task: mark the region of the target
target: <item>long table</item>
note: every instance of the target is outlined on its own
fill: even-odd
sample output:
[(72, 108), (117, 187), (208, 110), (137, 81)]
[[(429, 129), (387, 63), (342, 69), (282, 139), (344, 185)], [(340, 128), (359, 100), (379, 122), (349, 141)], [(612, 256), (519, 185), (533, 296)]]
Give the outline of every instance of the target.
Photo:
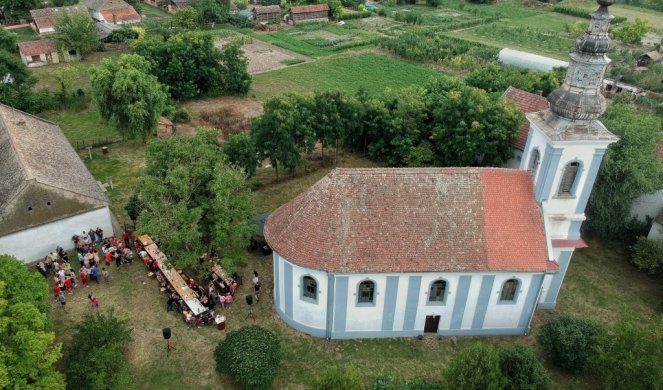
[(167, 264), (167, 257), (151, 239), (148, 235), (141, 235), (137, 237), (150, 257), (154, 260), (158, 262), (158, 267), (161, 272), (168, 282), (176, 292), (184, 301), (195, 317), (207, 311), (207, 309), (201, 304), (196, 295), (188, 286), (180, 274), (174, 269)]

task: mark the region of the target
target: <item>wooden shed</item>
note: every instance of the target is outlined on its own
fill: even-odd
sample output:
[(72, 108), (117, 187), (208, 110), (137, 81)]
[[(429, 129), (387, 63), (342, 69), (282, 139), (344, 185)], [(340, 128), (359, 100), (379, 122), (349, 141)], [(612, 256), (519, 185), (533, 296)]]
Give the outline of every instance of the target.
[(653, 62), (659, 62), (663, 60), (663, 52), (656, 51), (652, 51), (644, 54), (638, 59), (637, 64), (638, 67), (648, 67), (649, 64)]
[(279, 5), (272, 5), (268, 6), (257, 6), (253, 8), (253, 18), (255, 22), (267, 22), (275, 20), (280, 20), (281, 14), (280, 15), (281, 9)]
[(294, 6), (290, 8), (289, 15), (289, 20), (294, 24), (305, 21), (328, 21), (329, 7), (325, 2), (321, 4), (298, 6)]

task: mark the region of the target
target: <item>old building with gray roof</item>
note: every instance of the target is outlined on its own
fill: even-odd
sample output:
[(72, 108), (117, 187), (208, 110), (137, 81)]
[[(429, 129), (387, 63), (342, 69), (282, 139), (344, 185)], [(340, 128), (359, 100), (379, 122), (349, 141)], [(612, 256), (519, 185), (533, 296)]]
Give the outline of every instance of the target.
[(112, 234), (111, 218), (108, 199), (103, 189), (93, 177), (68, 141), (58, 125), (4, 105), (0, 104), (0, 189), (0, 253), (7, 253), (29, 262), (44, 256), (59, 246), (69, 248), (73, 246), (71, 239), (72, 235), (92, 228), (101, 227), (108, 235)]

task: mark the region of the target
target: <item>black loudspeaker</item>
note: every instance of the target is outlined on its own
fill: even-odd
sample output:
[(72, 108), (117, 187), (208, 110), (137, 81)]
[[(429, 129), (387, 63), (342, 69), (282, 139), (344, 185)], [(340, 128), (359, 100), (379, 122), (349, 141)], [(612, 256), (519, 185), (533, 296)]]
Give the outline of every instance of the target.
[(246, 297), (246, 301), (247, 305), (251, 306), (253, 303), (253, 296), (251, 295), (247, 295)]
[(261, 250), (262, 250), (262, 254), (265, 256), (272, 254), (272, 250), (270, 246), (268, 245), (264, 245)]
[(163, 328), (162, 333), (163, 331), (163, 338), (167, 340), (171, 338), (171, 329), (169, 328)]

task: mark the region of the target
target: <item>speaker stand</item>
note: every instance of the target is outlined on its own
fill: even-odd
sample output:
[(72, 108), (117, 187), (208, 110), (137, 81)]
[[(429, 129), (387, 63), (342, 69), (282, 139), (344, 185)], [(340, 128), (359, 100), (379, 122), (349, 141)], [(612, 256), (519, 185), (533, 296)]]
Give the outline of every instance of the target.
[(251, 306), (248, 314), (246, 318), (251, 318), (254, 322), (256, 319), (255, 315), (254, 315)]
[(170, 344), (170, 340), (168, 338), (167, 343), (167, 355), (168, 357), (171, 350), (175, 351), (175, 347)]

